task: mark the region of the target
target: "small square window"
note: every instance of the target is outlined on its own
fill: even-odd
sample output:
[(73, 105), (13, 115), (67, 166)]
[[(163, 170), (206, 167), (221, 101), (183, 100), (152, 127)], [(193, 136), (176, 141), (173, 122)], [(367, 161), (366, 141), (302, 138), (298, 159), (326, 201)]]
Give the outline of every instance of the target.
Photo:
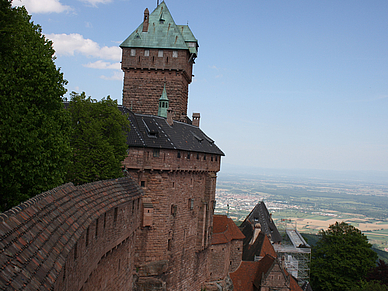
[(177, 58), (178, 56), (178, 51), (176, 51), (174, 50), (172, 54), (173, 58)]
[(136, 49), (131, 49), (131, 53), (130, 54), (131, 56), (135, 56), (136, 54)]
[(158, 53), (158, 57), (163, 57), (163, 50), (159, 50)]
[(141, 181), (141, 187), (145, 187), (145, 181)]
[(149, 50), (145, 50), (144, 52), (144, 56), (149, 56)]

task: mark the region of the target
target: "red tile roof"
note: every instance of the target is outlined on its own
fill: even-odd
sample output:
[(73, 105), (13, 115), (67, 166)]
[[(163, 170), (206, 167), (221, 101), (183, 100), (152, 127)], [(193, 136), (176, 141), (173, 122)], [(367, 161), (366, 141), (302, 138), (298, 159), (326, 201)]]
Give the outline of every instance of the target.
[(262, 246), (260, 252), (260, 256), (263, 257), (268, 254), (274, 257), (277, 257), (277, 255), (272, 244), (271, 243), (267, 235), (265, 235)]
[(214, 215), (213, 220), (213, 229), (212, 244), (220, 244), (227, 243), (233, 240), (243, 240), (245, 236), (242, 233), (233, 221), (233, 220), (224, 215)]
[(258, 271), (260, 262), (249, 261), (245, 261), (241, 262), (240, 267), (234, 272), (229, 274), (233, 282), (234, 290), (235, 291), (249, 291), (253, 290), (253, 283), (255, 279), (257, 271)]
[(233, 282), (234, 287), (234, 291), (254, 291), (254, 283), (259, 283), (262, 277), (262, 273), (266, 274), (274, 262), (275, 258), (267, 254), (262, 260), (256, 262), (252, 261), (243, 261), (240, 266), (235, 272), (229, 274)]
[(295, 278), (288, 273), (287, 270), (284, 270), (285, 274), (289, 276), (290, 278), (290, 291), (303, 291), (303, 290), (298, 284)]

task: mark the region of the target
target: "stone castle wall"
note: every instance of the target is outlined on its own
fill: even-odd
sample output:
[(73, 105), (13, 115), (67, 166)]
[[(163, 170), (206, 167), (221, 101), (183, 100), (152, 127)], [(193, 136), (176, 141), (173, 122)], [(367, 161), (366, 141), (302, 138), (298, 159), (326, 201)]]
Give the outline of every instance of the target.
[(76, 187), (70, 183), (53, 189), (37, 196), (0, 215), (0, 290), (118, 290), (131, 289), (132, 283), (134, 260), (134, 241), (136, 230), (140, 227), (141, 190), (129, 177), (120, 179), (101, 181)]
[[(163, 91), (164, 83), (166, 86), (166, 90), (169, 101), (169, 104), (173, 111), (173, 120), (180, 120), (182, 113), (185, 117), (187, 113), (188, 95), (188, 86), (191, 82), (192, 78), (192, 64), (189, 60), (190, 56), (187, 50), (171, 50), (147, 49), (149, 56), (145, 56), (145, 49), (137, 48), (138, 49), (123, 48), (122, 53), (122, 69), (124, 73), (123, 98), (123, 105), (136, 113), (153, 115), (157, 115), (159, 100)], [(161, 50), (164, 56), (159, 56)]]
[(163, 265), (160, 270), (152, 275), (143, 274), (141, 280), (158, 280), (159, 284), (165, 281), (167, 290), (198, 290), (209, 278), (209, 246), (211, 242), (216, 182), (216, 174), (220, 166), (220, 157), (208, 156), (204, 160), (204, 154), (199, 153), (197, 158), (197, 153), (180, 152), (179, 157), (176, 150), (159, 150), (155, 157), (153, 149), (139, 149), (130, 148), (129, 156), (124, 162), (128, 172), (142, 188), (144, 192), (144, 199), (152, 208), (152, 220), (147, 219), (147, 226), (143, 226), (137, 237), (136, 246), (136, 264), (142, 269), (148, 269), (147, 265), (158, 264)]

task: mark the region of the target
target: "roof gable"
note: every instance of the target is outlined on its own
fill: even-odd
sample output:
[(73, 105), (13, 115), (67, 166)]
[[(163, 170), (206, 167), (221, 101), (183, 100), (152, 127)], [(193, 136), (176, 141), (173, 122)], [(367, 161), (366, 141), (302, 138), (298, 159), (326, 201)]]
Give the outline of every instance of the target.
[[(278, 243), (282, 241), (282, 238), (275, 224), (272, 219), (264, 202), (260, 201), (254, 208), (241, 225), (240, 228), (241, 230), (249, 226), (247, 225), (253, 225), (256, 223), (260, 223), (261, 229), (266, 235), (270, 236), (271, 241), (274, 243)], [(244, 235), (250, 240), (251, 238), (243, 231)], [(253, 235), (253, 230), (251, 234), (248, 235)]]
[[(180, 28), (176, 25), (164, 1), (149, 15), (149, 22), (148, 31), (143, 32), (143, 27), (144, 21), (119, 47), (147, 48), (176, 49), (183, 49), (191, 51), (186, 43), (185, 36), (188, 42), (197, 42), (194, 36), (188, 26), (180, 26)], [(196, 52), (196, 46), (195, 48), (195, 54)]]

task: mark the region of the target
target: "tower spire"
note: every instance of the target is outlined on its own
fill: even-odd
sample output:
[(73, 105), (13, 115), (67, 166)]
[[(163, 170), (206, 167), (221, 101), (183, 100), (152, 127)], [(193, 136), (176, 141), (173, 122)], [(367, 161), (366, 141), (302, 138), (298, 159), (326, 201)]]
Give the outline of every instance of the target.
[(162, 94), (159, 100), (158, 116), (167, 118), (167, 111), (169, 107), (169, 100), (167, 96), (166, 89), (166, 83), (164, 83), (164, 86)]

